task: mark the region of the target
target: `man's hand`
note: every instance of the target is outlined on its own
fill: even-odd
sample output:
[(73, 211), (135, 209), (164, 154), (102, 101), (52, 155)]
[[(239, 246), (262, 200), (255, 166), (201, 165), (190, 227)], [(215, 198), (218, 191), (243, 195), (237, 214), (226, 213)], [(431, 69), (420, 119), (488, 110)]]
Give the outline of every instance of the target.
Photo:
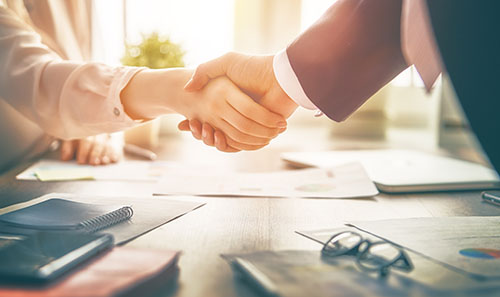
[[(198, 66), (189, 82), (185, 85), (185, 90), (194, 92), (203, 88), (210, 80), (220, 76), (226, 76), (238, 86), (243, 91), (253, 98), (257, 102), (265, 107), (269, 110), (282, 115), (287, 118), (294, 112), (298, 105), (286, 95), (279, 85), (275, 78), (273, 70), (273, 56), (251, 56), (235, 53), (228, 53), (216, 59)], [(230, 142), (228, 149), (224, 135), (225, 134), (219, 133), (208, 125), (194, 120), (190, 123), (186, 120), (179, 124), (179, 129), (192, 132), (194, 137), (198, 139), (203, 139), (206, 144), (211, 145), (215, 145), (220, 151), (232, 151)]]
[(105, 165), (118, 162), (123, 156), (123, 146), (122, 142), (114, 141), (109, 134), (100, 134), (100, 135), (88, 137), (83, 139), (63, 141), (61, 147), (61, 160), (66, 161), (71, 160), (75, 158), (79, 164)]
[(179, 110), (187, 119), (197, 119), (202, 122), (210, 124), (214, 129), (219, 130), (225, 134), (227, 143), (233, 148), (239, 150), (256, 150), (268, 144), (272, 139), (278, 135), (282, 128), (286, 128), (286, 121), (284, 117), (279, 114), (273, 112), (260, 105), (253, 100), (224, 75), (211, 80), (206, 86), (199, 91), (185, 95), (182, 106)]

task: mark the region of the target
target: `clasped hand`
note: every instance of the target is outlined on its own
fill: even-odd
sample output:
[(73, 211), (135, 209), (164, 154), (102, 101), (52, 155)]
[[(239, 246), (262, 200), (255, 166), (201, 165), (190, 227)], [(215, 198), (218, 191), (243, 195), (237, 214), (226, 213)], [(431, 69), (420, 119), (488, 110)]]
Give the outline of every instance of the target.
[[(211, 110), (214, 114), (211, 119), (203, 118), (196, 114), (190, 115), (178, 125), (181, 131), (191, 131), (194, 137), (201, 140), (209, 146), (215, 146), (218, 150), (226, 152), (236, 152), (242, 150), (255, 150), (267, 145), (271, 140), (286, 129), (286, 119), (297, 109), (297, 104), (287, 96), (276, 81), (273, 70), (273, 56), (249, 56), (236, 53), (229, 53), (214, 60), (199, 65), (184, 88), (187, 92), (203, 92), (214, 84), (222, 88), (225, 100), (212, 101)], [(222, 117), (218, 121), (216, 117)]]

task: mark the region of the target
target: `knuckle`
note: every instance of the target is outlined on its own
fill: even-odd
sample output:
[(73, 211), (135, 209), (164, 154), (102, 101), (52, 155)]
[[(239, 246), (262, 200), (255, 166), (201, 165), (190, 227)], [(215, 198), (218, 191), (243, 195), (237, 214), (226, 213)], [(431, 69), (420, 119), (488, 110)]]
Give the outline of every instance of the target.
[(199, 64), (196, 68), (194, 72), (193, 77), (194, 78), (196, 79), (197, 78), (205, 72), (206, 68), (206, 63), (201, 63), (203, 64)]
[(223, 59), (227, 60), (231, 60), (237, 55), (236, 52), (232, 51), (231, 51), (227, 53), (222, 56)]

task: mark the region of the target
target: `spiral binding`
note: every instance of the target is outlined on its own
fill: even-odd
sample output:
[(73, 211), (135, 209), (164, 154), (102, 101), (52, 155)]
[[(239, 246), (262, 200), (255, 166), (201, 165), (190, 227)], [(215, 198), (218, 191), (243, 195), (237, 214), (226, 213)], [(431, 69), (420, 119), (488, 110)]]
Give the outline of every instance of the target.
[(86, 232), (91, 233), (98, 231), (107, 227), (118, 223), (128, 219), (133, 216), (133, 209), (129, 206), (124, 206), (124, 207), (103, 215), (82, 222), (78, 225), (86, 231)]

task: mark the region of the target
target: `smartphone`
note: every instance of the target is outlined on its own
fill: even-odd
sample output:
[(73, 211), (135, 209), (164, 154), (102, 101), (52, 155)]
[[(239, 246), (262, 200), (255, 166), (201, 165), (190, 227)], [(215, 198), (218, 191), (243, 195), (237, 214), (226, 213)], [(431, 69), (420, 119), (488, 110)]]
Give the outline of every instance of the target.
[(113, 237), (108, 234), (98, 234), (80, 233), (64, 231), (52, 231), (48, 232), (44, 231), (13, 228), (0, 225), (0, 283), (11, 283), (34, 284), (49, 282), (55, 279), (76, 266), (82, 263), (106, 249), (112, 247), (113, 243)]
[(484, 192), (482, 193), (482, 197), (483, 201), (499, 206), (500, 206), (500, 191), (487, 191), (489, 192)]

